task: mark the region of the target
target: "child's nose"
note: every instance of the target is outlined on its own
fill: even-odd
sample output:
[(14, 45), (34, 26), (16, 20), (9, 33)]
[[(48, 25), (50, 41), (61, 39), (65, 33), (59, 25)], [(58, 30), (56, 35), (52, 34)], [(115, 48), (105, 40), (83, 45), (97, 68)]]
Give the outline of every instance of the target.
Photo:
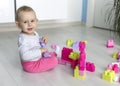
[(31, 22), (28, 22), (28, 26), (31, 26)]

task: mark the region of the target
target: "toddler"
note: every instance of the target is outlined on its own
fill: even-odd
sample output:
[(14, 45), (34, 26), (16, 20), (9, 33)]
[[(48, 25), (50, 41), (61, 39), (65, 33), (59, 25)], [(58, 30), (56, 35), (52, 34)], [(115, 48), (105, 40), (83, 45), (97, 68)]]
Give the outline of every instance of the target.
[(38, 33), (35, 30), (37, 26), (38, 22), (38, 20), (36, 16), (35, 12), (31, 7), (25, 6), (23, 6), (19, 8), (16, 13), (16, 25), (20, 28), (21, 32), (20, 31), (18, 42), (19, 54), (21, 59), (21, 63), (24, 70), (31, 73), (36, 73), (45, 71), (55, 68), (55, 67), (58, 63), (56, 56), (56, 53), (55, 52), (51, 52), (49, 57), (42, 57), (42, 54), (47, 52), (48, 50), (40, 45), (40, 41), (43, 41), (46, 45), (48, 41), (49, 40), (45, 37), (42, 37), (40, 38)]

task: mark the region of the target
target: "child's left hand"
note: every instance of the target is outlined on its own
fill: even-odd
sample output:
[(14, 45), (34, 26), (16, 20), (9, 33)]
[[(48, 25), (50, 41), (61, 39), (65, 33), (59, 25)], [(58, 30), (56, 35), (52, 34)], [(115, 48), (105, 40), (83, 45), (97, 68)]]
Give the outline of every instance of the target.
[(46, 37), (42, 37), (43, 42), (46, 44), (48, 43), (48, 38)]

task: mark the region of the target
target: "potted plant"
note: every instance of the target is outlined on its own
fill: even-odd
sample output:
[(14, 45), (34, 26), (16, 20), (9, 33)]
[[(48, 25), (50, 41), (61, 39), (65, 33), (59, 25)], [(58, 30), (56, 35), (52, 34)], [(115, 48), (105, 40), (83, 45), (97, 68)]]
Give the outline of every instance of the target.
[(108, 14), (107, 15), (107, 23), (110, 23), (108, 24), (112, 23), (112, 27), (110, 28), (114, 28), (111, 30), (114, 30), (118, 37), (120, 37), (120, 0), (113, 0), (112, 4), (113, 2), (112, 6), (112, 10), (110, 7)]
[(114, 15), (114, 22), (113, 29), (115, 30), (119, 37), (120, 37), (120, 0), (114, 0), (113, 9), (115, 14)]

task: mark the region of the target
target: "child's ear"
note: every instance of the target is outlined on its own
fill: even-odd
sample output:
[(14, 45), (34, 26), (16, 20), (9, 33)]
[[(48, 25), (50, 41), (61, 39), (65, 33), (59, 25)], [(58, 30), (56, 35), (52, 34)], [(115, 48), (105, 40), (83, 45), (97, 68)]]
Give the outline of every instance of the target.
[(19, 22), (17, 21), (15, 22), (17, 27), (19, 27)]

